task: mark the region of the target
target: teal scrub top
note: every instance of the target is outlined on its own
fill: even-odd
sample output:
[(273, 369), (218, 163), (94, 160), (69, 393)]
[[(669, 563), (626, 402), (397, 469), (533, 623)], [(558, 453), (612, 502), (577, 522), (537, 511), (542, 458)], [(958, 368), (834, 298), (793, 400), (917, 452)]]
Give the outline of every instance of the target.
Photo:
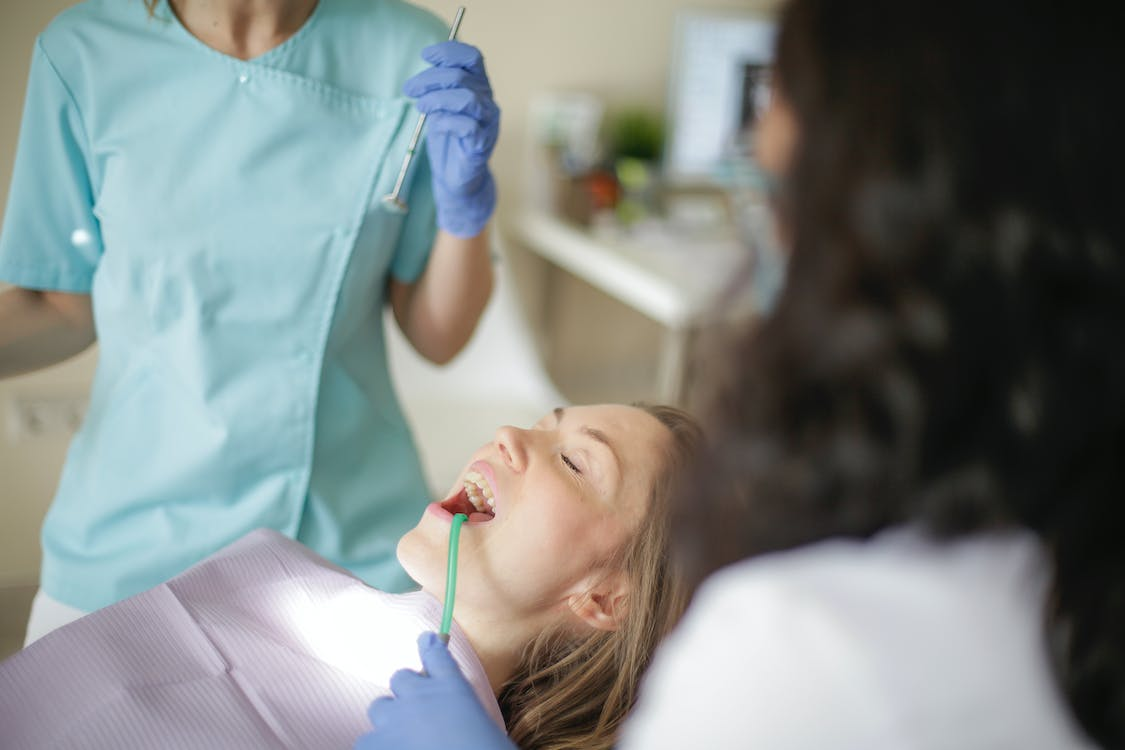
[(379, 588), (394, 592), (411, 586), (395, 559), (396, 540), (417, 521), (429, 499), (419, 460), (388, 375), (381, 321), (388, 276), (410, 283), (422, 274), (435, 236), (434, 210), (427, 159), (415, 159), (407, 193), (410, 210), (404, 217), (380, 209), (380, 198), (393, 187), (417, 114), (401, 91), (402, 81), (425, 66), (419, 51), (447, 36), (443, 21), (401, 0), (321, 0), (298, 33), (260, 57), (245, 62), (212, 50), (190, 34), (162, 2), (152, 19), (139, 1), (88, 0), (58, 16), (37, 40), (0, 249), (0, 279), (25, 288), (91, 293), (100, 353), (86, 420), (73, 440), (43, 532), (42, 590), (65, 604), (89, 611), (150, 588), (255, 528), (269, 527), (295, 538)]

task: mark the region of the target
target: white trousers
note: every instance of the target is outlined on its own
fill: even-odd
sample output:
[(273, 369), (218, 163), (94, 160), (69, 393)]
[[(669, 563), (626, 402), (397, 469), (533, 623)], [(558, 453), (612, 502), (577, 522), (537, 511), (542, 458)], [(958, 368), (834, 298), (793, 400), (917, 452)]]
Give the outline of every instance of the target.
[(55, 600), (39, 589), (33, 600), (24, 643), (25, 647), (52, 631), (84, 616), (86, 612), (69, 606)]

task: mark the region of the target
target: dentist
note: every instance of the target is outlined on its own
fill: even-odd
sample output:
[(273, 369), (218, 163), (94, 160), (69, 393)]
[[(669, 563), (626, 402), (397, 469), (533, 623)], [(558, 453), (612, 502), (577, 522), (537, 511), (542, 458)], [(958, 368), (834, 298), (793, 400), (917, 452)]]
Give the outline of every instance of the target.
[[(492, 291), (487, 228), (497, 201), (489, 163), (500, 121), (479, 50), (448, 41), (446, 23), (403, 0), (146, 0), (147, 7), (114, 0), (86, 0), (58, 16), (36, 40), (10, 195), (0, 239), (0, 279), (16, 287), (0, 294), (0, 377), (25, 373), (62, 361), (98, 342), (99, 358), (87, 416), (72, 445), (42, 533), (43, 570), (28, 629), (28, 643), (66, 621), (156, 585), (257, 527), (278, 529), (386, 591), (411, 585), (394, 558), (397, 539), (410, 528), (429, 497), (416, 451), (389, 379), (382, 326), (386, 306), (414, 348), (433, 362), (447, 362), (466, 344)], [(404, 193), (410, 212), (396, 215), (379, 204), (393, 185), (417, 116), (415, 108), (429, 114), (425, 158), (415, 159)]]

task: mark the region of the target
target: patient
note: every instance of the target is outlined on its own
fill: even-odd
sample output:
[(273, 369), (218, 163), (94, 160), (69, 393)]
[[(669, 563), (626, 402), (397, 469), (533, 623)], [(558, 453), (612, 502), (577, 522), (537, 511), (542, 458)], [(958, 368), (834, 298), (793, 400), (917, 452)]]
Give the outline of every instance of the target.
[(451, 652), (491, 714), (521, 748), (610, 748), (654, 647), (683, 611), (684, 590), (667, 565), (667, 494), (700, 437), (691, 417), (670, 407), (603, 405), (558, 409), (528, 430), (505, 427), (474, 455), (446, 501), (431, 504), (398, 545), (398, 557), (422, 591), (399, 596), (378, 592), (277, 532), (256, 531), (165, 584), (97, 612), (50, 634), (0, 665), (0, 722), (5, 742), (14, 747), (101, 747), (312, 748), (348, 747), (368, 726), (364, 710), (399, 668), (418, 668), (417, 635), (439, 627), (451, 514), (465, 511)]

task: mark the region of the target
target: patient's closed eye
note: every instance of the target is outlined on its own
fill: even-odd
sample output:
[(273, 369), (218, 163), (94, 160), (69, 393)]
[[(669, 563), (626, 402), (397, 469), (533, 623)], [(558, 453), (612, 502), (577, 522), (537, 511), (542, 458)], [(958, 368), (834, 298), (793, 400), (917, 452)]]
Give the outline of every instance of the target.
[(583, 473), (581, 469), (570, 459), (564, 454), (560, 454), (562, 460), (567, 467), (571, 469), (574, 473), (581, 474)]

